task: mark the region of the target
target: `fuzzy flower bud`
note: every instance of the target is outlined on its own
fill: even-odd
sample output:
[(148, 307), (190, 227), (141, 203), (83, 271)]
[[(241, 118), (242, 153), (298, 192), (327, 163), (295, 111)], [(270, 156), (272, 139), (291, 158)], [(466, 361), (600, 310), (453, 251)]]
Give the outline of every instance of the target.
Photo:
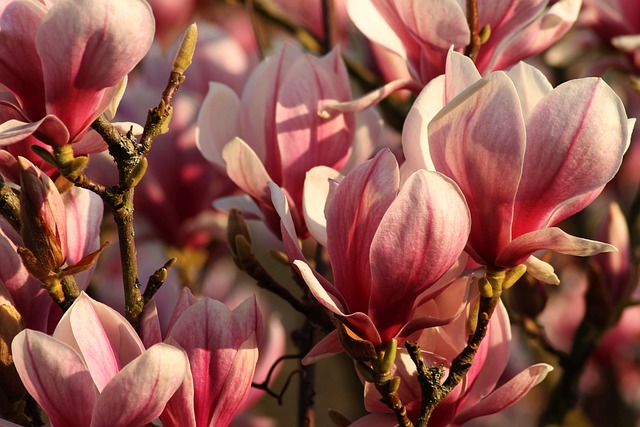
[(22, 227), (21, 231), (25, 248), (33, 254), (39, 266), (37, 271), (30, 272), (39, 279), (41, 274), (58, 269), (65, 263), (66, 254), (66, 226), (64, 220), (64, 205), (59, 193), (52, 181), (44, 174), (39, 172), (26, 158), (19, 157), (21, 190), (20, 197)]

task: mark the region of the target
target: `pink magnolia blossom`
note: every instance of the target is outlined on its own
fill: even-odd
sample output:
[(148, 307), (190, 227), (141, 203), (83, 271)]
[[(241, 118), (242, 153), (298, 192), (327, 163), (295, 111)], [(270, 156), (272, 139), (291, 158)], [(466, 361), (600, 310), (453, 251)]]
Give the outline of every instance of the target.
[(59, 146), (82, 139), (94, 119), (108, 107), (119, 88), (119, 84), (147, 52), (153, 37), (154, 20), (149, 6), (144, 0), (62, 0), (54, 2), (31, 0), (3, 1), (0, 7), (0, 56), (4, 59), (0, 65), (0, 82), (14, 95), (16, 103), (0, 101), (0, 144), (5, 145), (19, 141), (33, 134), (48, 145)]
[(446, 74), (435, 79), (424, 89), (409, 113), (403, 131), (403, 147), (407, 161), (407, 172), (423, 167), (440, 171), (456, 181), (464, 194), (472, 215), (472, 230), (466, 250), (479, 264), (509, 269), (524, 262), (532, 274), (549, 283), (557, 283), (557, 278), (549, 265), (532, 256), (537, 250), (547, 250), (581, 256), (614, 250), (612, 246), (571, 236), (552, 226), (590, 204), (617, 172), (629, 143), (630, 133), (636, 119), (628, 119), (620, 98), (599, 78), (589, 78), (570, 81), (553, 89), (541, 72), (522, 62), (507, 72), (498, 71), (482, 78), (470, 60), (453, 51), (448, 58)]
[(585, 0), (585, 6), (581, 21), (581, 25), (594, 30), (600, 39), (622, 52), (628, 54), (631, 63), (636, 70), (640, 69), (640, 3), (633, 0)]
[[(461, 52), (471, 41), (465, 0), (350, 0), (347, 4), (349, 15), (357, 27), (370, 39), (396, 53), (406, 60), (415, 78), (425, 84), (443, 72), (448, 49), (452, 45)], [(525, 58), (538, 54), (564, 35), (577, 18), (582, 0), (564, 0), (553, 2), (546, 0), (509, 0), (496, 2), (478, 2), (478, 20), (479, 28), (487, 27), (491, 30), (488, 39), (480, 47), (477, 63), (482, 75), (494, 70), (506, 68)]]
[[(319, 229), (315, 233), (319, 242), (327, 247), (332, 263), (334, 285), (315, 273), (304, 260), (297, 245), (291, 219), (287, 212), (286, 200), (275, 184), (271, 184), (275, 206), (283, 217), (282, 232), (288, 255), (318, 301), (332, 312), (359, 337), (369, 341), (377, 348), (381, 348), (400, 333), (438, 324), (442, 319), (414, 319), (413, 312), (417, 305), (436, 296), (454, 279), (445, 274), (460, 256), (466, 242), (470, 226), (467, 207), (457, 186), (443, 175), (423, 170), (415, 173), (401, 187), (397, 162), (389, 150), (383, 150), (373, 159), (356, 168), (331, 190), (323, 212), (326, 217), (326, 230)], [(322, 210), (317, 207), (320, 200), (308, 201), (305, 193), (305, 210), (316, 204), (315, 217), (320, 217)]]
[[(269, 306), (258, 299), (259, 306), (265, 317), (260, 321), (265, 323), (264, 333), (258, 343), (259, 358), (255, 368), (253, 382), (260, 383), (266, 380), (269, 374), (272, 379), (278, 368), (270, 373), (278, 358), (286, 353), (286, 332), (278, 313), (274, 312), (268, 313)], [(162, 309), (167, 306), (158, 299), (158, 292), (145, 308), (141, 319), (140, 334), (146, 347), (161, 342), (185, 310), (200, 301), (191, 292), (189, 288), (184, 287), (178, 299), (174, 302), (173, 311), (164, 328), (161, 322), (163, 313)], [(233, 284), (229, 274), (236, 274), (223, 267), (228, 263), (220, 261), (223, 265), (207, 271), (202, 292), (209, 298), (218, 299), (233, 310), (252, 297), (252, 288), (245, 289)], [(240, 407), (240, 411), (248, 410), (260, 399), (265, 396), (265, 392), (256, 388), (251, 388), (247, 397)], [(241, 418), (248, 422), (254, 417), (250, 414), (246, 414)], [(237, 426), (238, 417), (235, 417), (232, 426)]]
[(341, 168), (348, 160), (354, 135), (354, 113), (337, 114), (329, 118), (322, 118), (317, 114), (325, 104), (351, 100), (351, 92), (346, 69), (336, 49), (320, 59), (285, 46), (278, 54), (263, 61), (254, 71), (246, 84), (241, 99), (227, 86), (213, 83), (199, 113), (197, 139), (199, 148), (208, 160), (224, 168), (231, 179), (255, 200), (265, 217), (265, 221), (274, 232), (279, 233), (279, 218), (272, 206), (267, 182), (273, 181), (285, 189), (293, 215), (298, 236), (306, 236), (307, 232), (300, 210), (305, 173), (314, 166), (325, 165), (335, 168)]
[[(531, 388), (540, 383), (553, 368), (543, 363), (531, 366), (498, 387), (509, 358), (511, 335), (509, 320), (504, 306), (500, 302), (489, 323), (487, 335), (480, 345), (472, 366), (466, 376), (450, 394), (440, 402), (429, 419), (428, 427), (460, 426), (475, 418), (496, 413), (505, 409), (520, 400)], [(446, 375), (453, 360), (465, 346), (468, 334), (467, 319), (468, 312), (449, 324), (425, 330), (416, 339), (422, 350), (422, 356), (427, 366), (442, 365)], [(402, 378), (399, 392), (402, 402), (407, 406), (411, 419), (416, 419), (420, 411), (421, 395), (415, 365), (405, 350), (399, 350), (394, 375)], [(380, 396), (371, 383), (365, 383), (365, 406), (372, 414), (362, 418), (350, 425), (357, 427), (389, 427), (397, 425), (396, 418), (389, 414), (389, 409), (379, 401)]]
[[(29, 192), (36, 206), (40, 205), (42, 218), (53, 233), (49, 236), (55, 245), (59, 245), (55, 251), (59, 251), (56, 258), (69, 266), (74, 265), (99, 248), (99, 229), (103, 212), (103, 205), (101, 199), (90, 191), (74, 187), (61, 195), (48, 177), (23, 159), (23, 164), (27, 166), (31, 190), (24, 192), (25, 196)], [(30, 246), (25, 240), (4, 218), (0, 218), (0, 280), (5, 284), (25, 322), (26, 327), (44, 332), (51, 332), (62, 315), (62, 311), (55, 303), (39, 281), (30, 275), (17, 251), (18, 247)], [(11, 164), (4, 161), (1, 167), (3, 175), (10, 181), (20, 182), (19, 171), (16, 159), (6, 157), (2, 160), (12, 160)], [(79, 288), (86, 289), (92, 272), (86, 271), (75, 275)], [(33, 229), (30, 234), (37, 240), (43, 233)]]
[(161, 414), (167, 401), (175, 392), (183, 381), (188, 370), (188, 361), (184, 352), (166, 344), (157, 344), (146, 351), (134, 330), (122, 316), (106, 306), (93, 300), (83, 293), (62, 318), (52, 337), (33, 330), (24, 330), (13, 340), (12, 347), (16, 367), (26, 388), (41, 406), (54, 426), (123, 426), (138, 427), (154, 420)]
[(246, 300), (232, 311), (221, 302), (206, 298), (196, 302), (181, 298), (182, 304), (177, 305), (166, 342), (183, 349), (187, 354), (191, 369), (187, 373), (182, 384), (176, 393), (169, 401), (161, 418), (163, 426), (198, 427), (226, 427), (241, 407), (249, 392), (258, 356), (258, 344), (262, 334), (261, 315), (254, 297)]

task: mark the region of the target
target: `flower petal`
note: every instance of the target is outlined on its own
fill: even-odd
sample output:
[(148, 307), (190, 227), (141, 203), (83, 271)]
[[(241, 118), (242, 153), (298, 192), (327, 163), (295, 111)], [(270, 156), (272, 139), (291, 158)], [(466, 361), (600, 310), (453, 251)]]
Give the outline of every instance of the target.
[(472, 218), (472, 229), (468, 245), (485, 260), (475, 260), (482, 263), (491, 262), (511, 239), (511, 223), (513, 215), (513, 203), (518, 188), (526, 143), (525, 128), (517, 93), (511, 80), (503, 72), (495, 72), (474, 84), (444, 107), (429, 124), (429, 146), (435, 169), (454, 179), (464, 193)]
[(296, 204), (301, 204), (305, 172), (318, 165), (325, 165), (339, 169), (348, 159), (355, 129), (355, 119), (353, 113), (334, 114), (329, 118), (320, 117), (318, 112), (325, 104), (351, 100), (351, 91), (345, 66), (336, 50), (332, 50), (328, 55), (322, 58), (317, 58), (310, 55), (300, 55), (283, 77), (286, 83), (279, 89), (275, 113), (277, 139), (282, 175), (281, 182), (275, 176), (273, 180), (286, 189)]
[(311, 365), (322, 359), (344, 352), (344, 350), (341, 344), (338, 331), (334, 330), (327, 335), (315, 344), (313, 348), (305, 355), (301, 362), (304, 365)]
[(382, 218), (396, 195), (399, 183), (399, 175), (397, 162), (389, 150), (383, 150), (372, 160), (356, 168), (341, 181), (326, 208), (328, 252), (332, 260), (341, 260), (332, 265), (335, 281), (335, 286), (349, 304), (346, 308), (349, 312), (368, 312), (371, 281), (370, 253), (371, 243)]
[(326, 247), (327, 243), (325, 208), (330, 186), (329, 184), (330, 180), (335, 180), (340, 181), (342, 177), (340, 173), (331, 168), (324, 166), (317, 166), (307, 172), (304, 185), (303, 203), (305, 222), (312, 236), (322, 245)]
[(53, 336), (74, 348), (82, 357), (88, 369), (99, 392), (101, 392), (108, 382), (119, 372), (120, 368), (117, 358), (97, 315), (87, 295), (82, 293), (63, 317), (55, 331)]
[[(597, 77), (570, 81), (557, 87), (538, 102), (527, 121), (527, 147), (521, 182), (517, 195), (513, 228), (513, 238), (533, 230), (556, 223), (580, 210), (595, 198), (601, 189), (618, 171), (630, 137), (626, 115), (623, 104), (613, 90)], [(557, 212), (558, 206), (571, 199), (570, 209), (565, 207)]]
[(112, 426), (133, 427), (145, 425), (160, 416), (167, 402), (183, 382), (186, 372), (190, 367), (184, 351), (160, 342), (149, 349), (122, 369), (104, 389), (96, 403), (90, 427), (108, 427)]
[(63, 145), (69, 141), (69, 133), (64, 123), (58, 117), (51, 115), (47, 115), (34, 123), (28, 123), (13, 119), (0, 124), (0, 145), (7, 145), (22, 141), (32, 135), (36, 136), (43, 141), (53, 145)]
[(226, 163), (227, 173), (230, 179), (244, 191), (256, 199), (271, 204), (270, 192), (268, 188), (268, 183), (271, 179), (262, 163), (256, 154), (248, 144), (239, 138), (235, 138), (223, 147), (222, 157)]
[(560, 283), (559, 277), (555, 274), (554, 269), (550, 264), (539, 259), (531, 255), (523, 264), (527, 266), (527, 272), (536, 279), (548, 284), (556, 285)]
[(81, 357), (69, 346), (40, 332), (29, 330), (24, 330), (15, 337), (12, 343), (12, 351), (16, 368), (27, 390), (40, 404), (53, 425), (65, 426), (70, 425), (85, 426), (89, 425), (95, 403), (97, 399), (97, 392), (92, 379)]
[[(61, 195), (64, 203), (65, 211), (67, 255), (67, 264), (73, 265), (80, 261), (84, 256), (98, 249), (100, 245), (100, 225), (102, 221), (104, 206), (101, 198), (94, 193), (90, 191), (76, 187), (74, 187)], [(93, 275), (93, 268), (91, 270), (75, 276), (80, 288), (85, 290), (89, 281)]]
[(577, 237), (568, 234), (556, 227), (552, 227), (531, 232), (517, 238), (508, 244), (496, 260), (496, 265), (510, 268), (524, 262), (530, 255), (539, 250), (548, 250), (560, 253), (577, 256), (589, 256), (604, 252), (614, 252), (618, 250), (615, 247), (609, 244)]
[(540, 383), (554, 367), (544, 363), (531, 366), (514, 377), (505, 384), (480, 401), (480, 402), (468, 409), (456, 415), (453, 421), (456, 424), (461, 424), (474, 418), (495, 413), (500, 411), (512, 405), (522, 398), (531, 388)]
[[(56, 328), (53, 336), (76, 348), (82, 354), (93, 376), (102, 376), (99, 382), (99, 390), (124, 366), (144, 352), (144, 347), (137, 334), (128, 321), (113, 309), (99, 302), (92, 299), (83, 292), (65, 314)], [(109, 366), (105, 366), (105, 357), (110, 358)]]
[(234, 358), (228, 374), (224, 376), (225, 380), (222, 389), (228, 392), (222, 393), (217, 402), (209, 424), (210, 427), (227, 426), (242, 406), (249, 393), (256, 366), (258, 359), (258, 350), (255, 333), (253, 336), (244, 341), (238, 350)]
[[(67, 125), (73, 138), (86, 127), (107, 106), (116, 90), (115, 87), (125, 75), (129, 73), (148, 51), (154, 36), (154, 22), (150, 6), (144, 0), (62, 0), (56, 2), (49, 10), (36, 35), (36, 46), (41, 59), (46, 93), (47, 112), (56, 115)], [(111, 96), (105, 97), (105, 89), (112, 87)]]
[[(235, 370), (236, 357), (244, 358), (244, 355), (238, 355), (239, 349), (243, 351), (248, 348), (246, 342), (251, 341), (249, 349), (255, 347), (255, 337), (246, 339), (245, 335), (246, 330), (239, 325), (247, 320), (239, 318), (221, 302), (206, 298), (197, 302), (183, 312), (172, 328), (170, 335), (186, 352), (189, 360), (194, 381), (194, 410), (197, 425), (208, 425), (212, 421), (211, 416), (222, 400), (231, 399), (231, 396), (223, 397), (224, 393), (234, 395), (239, 401), (247, 396), (238, 386), (238, 390), (225, 389), (225, 382), (235, 380), (226, 378), (230, 375), (239, 375), (243, 381), (247, 378)], [(196, 330), (193, 325), (201, 325)]]
[(44, 105), (44, 88), (42, 76), (42, 67), (35, 45), (36, 34), (46, 12), (45, 6), (37, 2), (25, 1), (15, 1), (7, 4), (0, 17), (0, 59), (0, 80), (4, 86), (10, 90), (19, 102), (28, 117), (33, 120), (45, 116)]
[(198, 113), (196, 132), (196, 143), (200, 151), (207, 160), (225, 169), (225, 163), (221, 154), (224, 146), (235, 137), (239, 136), (238, 119), (240, 107), (240, 100), (234, 91), (227, 86), (220, 83), (211, 82), (206, 96)]
[[(385, 340), (385, 332), (381, 331), (382, 323), (392, 326), (395, 320), (395, 330), (388, 338), (394, 335), (410, 317), (417, 297), (444, 275), (460, 256), (466, 244), (470, 229), (470, 215), (463, 196), (458, 187), (452, 180), (438, 173), (421, 170), (412, 175), (402, 187), (398, 195), (386, 212), (371, 244), (371, 266), (372, 286), (368, 312)], [(438, 289), (433, 289), (433, 296), (449, 284), (444, 282)]]
[(536, 68), (524, 62), (520, 62), (506, 72), (514, 84), (516, 88), (521, 105), (524, 117), (528, 117), (535, 106), (547, 93), (551, 92), (553, 88), (543, 73)]

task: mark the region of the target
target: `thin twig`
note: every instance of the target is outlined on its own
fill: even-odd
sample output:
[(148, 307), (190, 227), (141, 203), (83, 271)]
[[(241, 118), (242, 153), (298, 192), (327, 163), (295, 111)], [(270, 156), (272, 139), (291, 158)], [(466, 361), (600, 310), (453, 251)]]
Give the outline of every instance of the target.
[(324, 39), (323, 43), (325, 52), (329, 52), (336, 44), (338, 39), (335, 4), (334, 0), (321, 0), (322, 9), (323, 25)]

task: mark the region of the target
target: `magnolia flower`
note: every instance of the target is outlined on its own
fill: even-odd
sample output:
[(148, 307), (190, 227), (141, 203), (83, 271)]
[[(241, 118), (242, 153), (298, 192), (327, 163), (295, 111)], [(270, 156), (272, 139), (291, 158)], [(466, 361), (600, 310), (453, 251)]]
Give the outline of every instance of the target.
[(318, 301), (335, 314), (341, 322), (361, 339), (369, 341), (376, 349), (384, 348), (393, 337), (442, 322), (442, 319), (414, 319), (413, 312), (417, 305), (436, 296), (454, 279), (445, 274), (459, 258), (466, 242), (470, 227), (468, 210), (459, 189), (451, 180), (440, 174), (422, 170), (415, 173), (401, 186), (398, 166), (394, 156), (387, 150), (383, 150), (373, 159), (356, 168), (331, 190), (324, 209), (318, 206), (322, 200), (307, 201), (309, 181), (319, 181), (308, 179), (305, 185), (305, 211), (312, 211), (315, 204), (315, 212), (308, 215), (319, 219), (323, 211), (326, 218), (326, 229), (314, 227), (312, 231), (317, 240), (327, 248), (332, 261), (334, 284), (314, 273), (300, 252), (283, 194), (274, 183), (270, 185), (274, 196), (274, 204), (282, 216), (282, 233), (288, 255)]
[(168, 344), (157, 344), (146, 351), (136, 333), (124, 318), (108, 307), (93, 300), (83, 293), (74, 303), (61, 320), (52, 337), (33, 330), (24, 330), (13, 340), (12, 348), (15, 365), (26, 388), (41, 406), (53, 426), (123, 426), (138, 427), (154, 420), (161, 414), (168, 400), (175, 392), (183, 381), (188, 370), (188, 361), (184, 352)]
[[(79, 288), (85, 290), (91, 276), (89, 271), (79, 273), (85, 267), (89, 268), (97, 255), (96, 251), (99, 247), (99, 234), (103, 211), (103, 204), (100, 198), (88, 190), (72, 188), (61, 195), (50, 179), (26, 160), (21, 158), (22, 172), (18, 166), (18, 161), (9, 156), (0, 158), (0, 170), (8, 180), (23, 183), (22, 204), (23, 227), (20, 234), (4, 219), (0, 217), (0, 280), (5, 284), (25, 322), (26, 327), (44, 332), (51, 332), (62, 315), (61, 309), (56, 305), (39, 280), (55, 279), (51, 273), (74, 274)], [(19, 247), (23, 256), (18, 255)]]
[(182, 298), (175, 310), (166, 342), (184, 350), (188, 357), (191, 369), (187, 373), (182, 384), (176, 393), (169, 401), (161, 417), (164, 426), (197, 427), (226, 427), (240, 409), (249, 392), (258, 357), (258, 343), (262, 335), (261, 315), (254, 297), (246, 300), (232, 311), (223, 303), (207, 298), (197, 301), (192, 298)]
[(472, 229), (466, 250), (479, 264), (501, 268), (511, 268), (524, 263), (534, 276), (549, 283), (557, 283), (557, 278), (549, 265), (532, 256), (538, 249), (583, 256), (613, 250), (612, 246), (571, 236), (552, 226), (579, 211), (593, 201), (619, 169), (635, 119), (628, 119), (620, 98), (599, 78), (589, 78), (570, 81), (554, 89), (540, 71), (522, 62), (507, 72), (495, 72), (482, 78), (470, 60), (455, 52), (449, 52), (446, 75), (438, 77), (425, 88), (410, 111), (403, 130), (403, 147), (407, 161), (407, 173), (422, 167), (437, 170), (454, 179), (464, 194), (472, 216)]
[[(486, 337), (480, 344), (472, 366), (462, 381), (436, 407), (429, 420), (429, 427), (459, 426), (475, 418), (496, 413), (505, 409), (520, 400), (531, 388), (540, 383), (553, 368), (549, 365), (542, 363), (531, 366), (498, 387), (509, 358), (511, 335), (509, 320), (503, 304), (499, 303), (489, 323)], [(468, 309), (467, 313), (448, 325), (425, 330), (416, 339), (422, 350), (422, 356), (427, 366), (442, 366), (447, 374), (453, 360), (465, 346), (468, 333), (467, 323)], [(399, 394), (403, 404), (407, 407), (411, 418), (416, 419), (420, 411), (421, 399), (421, 392), (414, 363), (405, 350), (399, 350), (393, 375), (401, 378)], [(365, 383), (365, 406), (372, 414), (362, 418), (350, 425), (356, 427), (391, 427), (397, 425), (397, 419), (389, 413), (390, 409), (380, 402), (380, 395), (371, 383)]]
[[(448, 48), (453, 45), (458, 50), (463, 50), (470, 42), (471, 36), (467, 19), (466, 0), (348, 0), (347, 5), (349, 16), (358, 28), (371, 40), (396, 53), (406, 60), (415, 79), (425, 84), (443, 72)], [(544, 0), (513, 0), (494, 3), (478, 2), (478, 27), (488, 33), (488, 37), (480, 47), (477, 58), (478, 69), (484, 74), (493, 70), (504, 69), (523, 59), (536, 55), (548, 47), (565, 34), (577, 18), (583, 0), (562, 0), (555, 2)]]
[(640, 69), (640, 21), (637, 16), (640, 16), (640, 4), (633, 0), (585, 0), (585, 4), (584, 13), (581, 22), (584, 26), (593, 29), (604, 42), (609, 44), (620, 51), (625, 52), (629, 56), (631, 64), (636, 70)]
[(105, 111), (118, 91), (119, 84), (147, 52), (153, 38), (154, 22), (149, 4), (142, 0), (63, 0), (52, 2), (26, 0), (22, 1), (5, 1), (0, 6), (0, 56), (5, 59), (0, 65), (0, 82), (15, 96), (15, 102), (0, 101), (0, 144), (5, 145), (22, 140), (32, 134), (49, 145), (58, 146), (77, 141), (83, 137), (93, 120)]
[(304, 174), (314, 166), (325, 165), (339, 169), (348, 161), (354, 134), (354, 113), (337, 114), (330, 118), (322, 118), (318, 114), (324, 104), (350, 100), (351, 93), (347, 71), (336, 49), (320, 59), (285, 46), (278, 54), (263, 61), (252, 73), (240, 98), (227, 86), (212, 83), (199, 114), (197, 140), (199, 148), (208, 160), (226, 169), (229, 178), (256, 201), (271, 230), (279, 234), (279, 218), (272, 206), (267, 182), (273, 181), (285, 189), (296, 225), (296, 233), (301, 236), (307, 235), (301, 212)]

